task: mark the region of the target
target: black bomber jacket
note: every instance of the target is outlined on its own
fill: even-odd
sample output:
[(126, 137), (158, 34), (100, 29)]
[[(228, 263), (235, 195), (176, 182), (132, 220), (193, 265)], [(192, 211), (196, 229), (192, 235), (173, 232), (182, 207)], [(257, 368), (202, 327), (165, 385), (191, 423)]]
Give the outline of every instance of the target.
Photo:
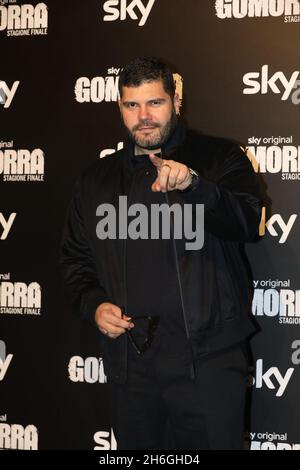
[[(186, 333), (194, 358), (220, 350), (243, 340), (255, 330), (251, 320), (251, 284), (241, 251), (243, 243), (252, 241), (257, 237), (261, 214), (261, 197), (257, 177), (248, 158), (238, 145), (226, 139), (205, 136), (178, 126), (169, 141), (162, 148), (163, 158), (180, 162), (197, 171), (200, 176), (197, 186), (191, 191), (168, 191), (168, 204), (179, 203), (204, 204), (204, 219), (205, 237), (203, 247), (199, 250), (174, 250), (180, 275), (182, 309), (186, 327)], [(128, 143), (125, 148), (96, 162), (87, 169), (77, 182), (67, 216), (62, 242), (61, 260), (64, 282), (75, 310), (93, 324), (96, 308), (103, 302), (109, 302), (124, 307), (124, 252), (127, 243), (118, 239), (99, 240), (96, 234), (96, 226), (99, 220), (95, 212), (101, 202), (118, 205), (118, 196), (124, 193), (124, 177), (134, 143)], [(121, 383), (126, 381), (127, 335), (123, 334), (113, 341), (99, 332), (100, 350), (104, 360), (105, 372), (111, 380)]]

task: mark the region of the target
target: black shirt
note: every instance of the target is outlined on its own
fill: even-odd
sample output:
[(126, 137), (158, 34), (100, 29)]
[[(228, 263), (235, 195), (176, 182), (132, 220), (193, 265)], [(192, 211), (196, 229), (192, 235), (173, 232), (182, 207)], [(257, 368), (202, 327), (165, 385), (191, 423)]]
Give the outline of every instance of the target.
[[(159, 316), (160, 319), (153, 343), (160, 341), (160, 350), (169, 355), (185, 357), (188, 353), (188, 348), (177, 274), (175, 262), (175, 253), (172, 238), (162, 239), (160, 229), (160, 239), (151, 239), (151, 204), (166, 204), (165, 193), (152, 191), (151, 186), (157, 176), (157, 171), (147, 155), (140, 155), (134, 156), (132, 152), (127, 181), (127, 191), (128, 197), (127, 201), (128, 207), (135, 203), (143, 204), (148, 209), (148, 239), (139, 238), (134, 240), (128, 236), (126, 243), (126, 275), (127, 297), (127, 315), (132, 316), (135, 327), (132, 331), (132, 335), (140, 342), (146, 333), (144, 320), (134, 319), (140, 316)], [(136, 217), (128, 218), (128, 223)]]

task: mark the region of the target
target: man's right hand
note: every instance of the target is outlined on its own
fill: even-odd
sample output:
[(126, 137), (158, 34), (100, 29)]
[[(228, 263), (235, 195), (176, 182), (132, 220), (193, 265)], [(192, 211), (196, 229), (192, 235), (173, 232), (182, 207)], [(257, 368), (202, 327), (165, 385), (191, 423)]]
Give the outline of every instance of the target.
[(104, 334), (112, 339), (115, 339), (125, 332), (125, 331), (134, 327), (134, 324), (130, 321), (132, 317), (124, 316), (122, 318), (122, 313), (120, 308), (118, 306), (108, 302), (106, 302), (99, 305), (95, 313), (95, 321), (100, 331)]

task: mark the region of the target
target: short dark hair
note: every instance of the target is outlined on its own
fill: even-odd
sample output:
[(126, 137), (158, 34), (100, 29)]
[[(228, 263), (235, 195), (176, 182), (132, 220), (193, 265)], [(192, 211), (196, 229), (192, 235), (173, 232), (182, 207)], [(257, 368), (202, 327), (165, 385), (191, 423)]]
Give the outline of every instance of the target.
[(119, 93), (122, 98), (122, 89), (124, 86), (129, 87), (137, 87), (145, 83), (156, 81), (162, 81), (165, 92), (173, 99), (175, 94), (175, 85), (173, 75), (170, 67), (159, 59), (154, 57), (148, 57), (144, 58), (137, 58), (125, 65), (120, 74), (119, 79)]

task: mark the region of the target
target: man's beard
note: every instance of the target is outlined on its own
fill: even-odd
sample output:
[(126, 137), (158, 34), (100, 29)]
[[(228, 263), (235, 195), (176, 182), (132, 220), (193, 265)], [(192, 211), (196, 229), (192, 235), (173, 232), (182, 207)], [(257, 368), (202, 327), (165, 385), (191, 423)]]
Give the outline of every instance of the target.
[[(163, 127), (159, 124), (158, 124), (146, 119), (140, 121), (138, 125), (134, 126), (132, 130), (127, 129), (131, 137), (134, 140), (135, 144), (144, 149), (150, 150), (154, 150), (158, 148), (161, 148), (163, 144), (165, 144), (173, 132), (177, 124), (177, 116), (174, 108), (172, 114), (169, 120)], [(153, 126), (159, 131), (152, 135), (148, 135), (143, 136), (138, 134), (138, 129), (144, 126)]]

